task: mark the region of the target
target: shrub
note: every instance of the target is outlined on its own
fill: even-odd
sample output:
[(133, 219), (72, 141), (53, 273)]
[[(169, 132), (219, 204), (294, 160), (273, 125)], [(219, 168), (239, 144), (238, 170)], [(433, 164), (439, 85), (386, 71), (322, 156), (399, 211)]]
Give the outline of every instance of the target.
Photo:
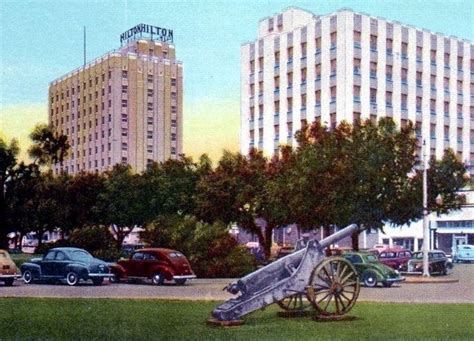
[(227, 226), (221, 223), (207, 224), (197, 220), (195, 217), (189, 216), (175, 216), (162, 217), (146, 228), (146, 230), (140, 234), (141, 239), (147, 244), (156, 247), (165, 247), (178, 250), (185, 254), (198, 277), (239, 277), (244, 275), (251, 271), (255, 268), (255, 262), (253, 257), (248, 253), (246, 249), (239, 245), (236, 241), (228, 232)]
[(72, 246), (85, 249), (95, 257), (102, 259), (111, 261), (119, 258), (119, 252), (116, 248), (116, 241), (112, 234), (107, 227), (101, 226), (94, 226), (92, 227), (87, 227), (73, 230), (69, 237), (70, 246)]

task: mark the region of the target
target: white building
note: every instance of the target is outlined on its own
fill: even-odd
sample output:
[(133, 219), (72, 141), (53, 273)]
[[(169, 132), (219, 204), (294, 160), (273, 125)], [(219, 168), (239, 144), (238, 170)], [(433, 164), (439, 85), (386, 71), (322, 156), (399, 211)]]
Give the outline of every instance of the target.
[(319, 16), (307, 11), (295, 8), (289, 8), (283, 12), (260, 20), (257, 40), (241, 46), (241, 152), (245, 154), (252, 147), (262, 150), (268, 155), (274, 154), (280, 144), (294, 144), (294, 132), (299, 130), (303, 121), (312, 122), (316, 119), (328, 125), (334, 125), (343, 120), (351, 122), (355, 119), (375, 119), (380, 116), (389, 116), (402, 126), (409, 120), (415, 123), (418, 135), (426, 140), (429, 153), (440, 158), (449, 146), (463, 161), (471, 165), (471, 173), (474, 173), (474, 47), (470, 41), (359, 13), (344, 9), (334, 13)]
[[(466, 203), (461, 210), (454, 211), (449, 214), (438, 216), (432, 213), (429, 218), (430, 234), (430, 249), (440, 249), (450, 253), (456, 245), (463, 244), (470, 244), (474, 245), (474, 191), (461, 191), (466, 197)], [(384, 233), (379, 233), (379, 243), (394, 245), (401, 245), (409, 249), (416, 251), (421, 250), (423, 241), (423, 232), (422, 219), (408, 226), (384, 226)]]

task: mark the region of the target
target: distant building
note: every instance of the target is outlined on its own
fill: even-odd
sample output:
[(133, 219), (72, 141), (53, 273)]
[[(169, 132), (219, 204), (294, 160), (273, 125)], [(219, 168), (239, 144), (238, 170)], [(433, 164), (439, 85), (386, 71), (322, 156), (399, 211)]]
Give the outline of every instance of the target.
[[(431, 249), (440, 249), (450, 254), (456, 245), (463, 244), (469, 244), (474, 245), (474, 191), (469, 190), (459, 192), (467, 197), (466, 203), (461, 210), (454, 211), (449, 214), (438, 216), (432, 213), (429, 218)], [(384, 226), (384, 234), (380, 233), (378, 237), (380, 243), (392, 245), (401, 245), (412, 250), (417, 251), (422, 249), (423, 239), (423, 232), (422, 219), (408, 226)]]
[(50, 83), (49, 90), (49, 123), (55, 132), (67, 135), (71, 148), (69, 153), (62, 165), (56, 164), (53, 168), (55, 172), (76, 173), (80, 171), (104, 171), (119, 163), (131, 165), (134, 170), (143, 171), (149, 163), (177, 157), (182, 152), (183, 110), (183, 70), (182, 63), (176, 60), (175, 47), (172, 42), (172, 31), (141, 24), (121, 35), (121, 42), (126, 43), (117, 50), (112, 51), (74, 70)]
[[(344, 9), (337, 12), (321, 16), (296, 8), (290, 8), (280, 13), (260, 20), (257, 40), (241, 46), (241, 152), (246, 154), (253, 147), (263, 151), (268, 155), (275, 153), (282, 144), (294, 145), (294, 135), (304, 122), (310, 123), (316, 120), (333, 127), (342, 120), (349, 122), (359, 119), (376, 119), (382, 116), (391, 117), (402, 127), (410, 120), (414, 123), (418, 137), (426, 141), (429, 154), (440, 158), (449, 146), (462, 161), (467, 163), (474, 175), (474, 46), (470, 41), (437, 33), (392, 21)], [(421, 148), (416, 152), (421, 156)]]

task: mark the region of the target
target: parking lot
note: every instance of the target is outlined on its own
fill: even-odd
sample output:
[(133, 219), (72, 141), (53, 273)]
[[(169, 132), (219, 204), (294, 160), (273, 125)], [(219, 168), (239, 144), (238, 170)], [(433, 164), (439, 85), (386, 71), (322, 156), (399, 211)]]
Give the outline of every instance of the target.
[[(0, 297), (71, 297), (82, 298), (86, 297), (99, 298), (177, 299), (196, 300), (225, 300), (232, 296), (221, 289), (233, 279), (196, 279), (183, 286), (178, 286), (172, 283), (161, 286), (155, 286), (146, 283), (132, 284), (111, 284), (106, 282), (101, 286), (94, 286), (90, 283), (82, 283), (76, 287), (72, 287), (62, 284), (34, 284), (26, 285), (20, 280), (16, 281), (15, 286), (11, 287), (0, 286)], [(389, 288), (362, 288), (358, 300), (392, 302), (445, 303), (474, 303), (474, 264), (460, 264), (455, 266), (453, 273), (449, 276), (460, 280), (456, 283), (414, 284), (402, 283)]]

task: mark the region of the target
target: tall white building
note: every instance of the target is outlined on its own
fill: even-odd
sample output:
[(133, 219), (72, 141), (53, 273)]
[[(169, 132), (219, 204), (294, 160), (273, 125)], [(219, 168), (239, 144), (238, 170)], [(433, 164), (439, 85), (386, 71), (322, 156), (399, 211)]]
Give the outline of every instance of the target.
[(283, 12), (260, 20), (257, 40), (241, 46), (241, 152), (246, 154), (251, 146), (262, 150), (268, 155), (274, 154), (280, 144), (294, 144), (294, 132), (300, 129), (303, 119), (310, 123), (317, 119), (331, 126), (343, 120), (351, 122), (356, 119), (375, 119), (380, 116), (390, 116), (402, 126), (410, 120), (415, 124), (418, 136), (426, 140), (429, 152), (440, 158), (448, 147), (454, 150), (463, 161), (471, 165), (471, 173), (474, 173), (474, 46), (470, 41), (359, 13), (345, 9), (326, 15), (319, 16), (307, 11), (295, 8), (289, 8)]

